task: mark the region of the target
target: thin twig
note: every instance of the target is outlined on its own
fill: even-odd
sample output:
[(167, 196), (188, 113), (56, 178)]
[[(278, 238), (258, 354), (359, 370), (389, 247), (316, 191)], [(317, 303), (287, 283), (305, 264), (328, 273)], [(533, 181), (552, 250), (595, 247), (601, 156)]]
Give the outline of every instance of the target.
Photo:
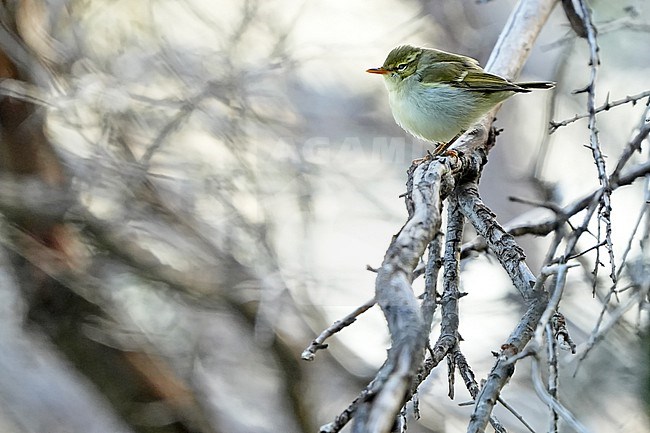
[(581, 349), (581, 353), (578, 359), (579, 363), (583, 361), (594, 346), (599, 341), (616, 325), (625, 313), (640, 302), (644, 300), (650, 291), (650, 286), (640, 289), (624, 303), (614, 310), (610, 315), (609, 321), (598, 329), (594, 329), (591, 333), (585, 346)]
[(459, 311), (458, 302), (460, 295), (459, 287), (460, 281), (460, 248), (465, 220), (458, 203), (456, 196), (454, 195), (448, 199), (448, 217), (447, 230), (445, 240), (445, 250), (443, 260), (444, 265), (443, 284), (443, 293), (441, 301), (442, 309), (441, 335), (451, 335), (458, 342)]
[(315, 357), (315, 353), (319, 350), (324, 349), (329, 346), (323, 342), (357, 320), (355, 319), (376, 304), (375, 298), (372, 298), (354, 310), (343, 318), (334, 322), (334, 323), (323, 331), (318, 337), (314, 339), (306, 349), (302, 352), (301, 357), (304, 360), (309, 361), (313, 361)]
[[(643, 203), (634, 225), (621, 260), (621, 264), (618, 271), (618, 275), (619, 277), (626, 264), (627, 260), (627, 256), (633, 244), (633, 239), (638, 230), (643, 217), (647, 212), (648, 207), (647, 203)], [(612, 285), (606, 296), (602, 301), (602, 307), (593, 329), (591, 333), (597, 333), (602, 323), (606, 312), (609, 308), (610, 299), (621, 290), (617, 290), (616, 285)]]
[(625, 166), (633, 154), (639, 150), (644, 140), (646, 140), (650, 132), (650, 105), (645, 109), (641, 119), (639, 129), (635, 135), (628, 143), (619, 159), (615, 168), (610, 177), (610, 182), (616, 181)]
[[(425, 287), (421, 309), (425, 324), (425, 328), (430, 331), (434, 313), (437, 305), (437, 289), (438, 275), (442, 266), (441, 256), (442, 242), (442, 233), (438, 232), (428, 246), (428, 255), (426, 264), (424, 268)], [(414, 279), (418, 277), (414, 271)]]
[(556, 267), (555, 284), (553, 292), (548, 302), (545, 310), (540, 319), (535, 331), (534, 339), (538, 348), (543, 346), (543, 334), (547, 324), (550, 323), (552, 317), (556, 312), (562, 297), (566, 282), (567, 273), (569, 268), (566, 264), (561, 264)]
[(606, 241), (602, 241), (597, 244), (582, 251), (574, 254), (566, 258), (566, 260), (570, 260), (575, 259), (584, 255), (591, 251), (596, 250), (601, 247), (601, 246), (606, 245)]
[(532, 376), (534, 387), (538, 395), (548, 406), (553, 408), (565, 421), (573, 430), (579, 433), (590, 433), (586, 427), (575, 418), (575, 416), (556, 399), (551, 396), (546, 390), (543, 382), (539, 359), (534, 355), (532, 363)]
[[(579, 6), (589, 48), (590, 68), (590, 80), (586, 88), (587, 94), (587, 111), (589, 116), (588, 125), (590, 132), (590, 146), (593, 158), (597, 167), (599, 181), (603, 192), (601, 196), (598, 212), (599, 216), (598, 229), (599, 235), (598, 240), (600, 241), (601, 220), (605, 225), (605, 239), (611, 268), (610, 277), (613, 283), (616, 284), (616, 264), (614, 258), (613, 243), (611, 237), (612, 232), (611, 219), (611, 189), (607, 173), (605, 160), (601, 149), (596, 122), (596, 114), (595, 97), (597, 72), (600, 61), (598, 53), (597, 32), (592, 20), (590, 9), (584, 0), (576, 0)], [(593, 271), (595, 283), (597, 278), (599, 263), (599, 248), (596, 252), (595, 266)]]
[[(464, 219), (458, 212), (458, 208), (454, 199), (450, 199), (449, 203), (448, 214), (447, 240), (445, 246), (444, 260), (445, 266), (445, 273), (443, 293), (440, 300), (441, 308), (441, 329), (439, 338), (430, 350), (430, 354), (425, 360), (413, 383), (412, 392), (415, 393), (420, 384), (426, 379), (431, 372), (452, 350), (458, 344), (458, 301), (459, 297), (458, 290), (458, 283), (456, 279), (459, 275), (458, 264), (458, 251)], [(429, 255), (428, 267), (433, 268), (432, 274), (437, 272), (443, 264), (440, 260), (440, 245), (435, 245), (436, 250), (430, 250)], [(433, 275), (427, 279), (431, 285), (426, 292), (434, 292)], [(450, 279), (455, 273), (454, 281), (447, 281), (448, 271)]]
[[(636, 104), (640, 100), (647, 97), (650, 97), (650, 89), (649, 91), (645, 91), (636, 95), (628, 96), (622, 99), (611, 102), (607, 100), (604, 104), (594, 109), (594, 114), (609, 110), (612, 108), (629, 103)], [(591, 114), (576, 114), (574, 117), (560, 121), (550, 121), (549, 134), (553, 133), (560, 128), (582, 119), (588, 118)]]
[[(464, 381), (465, 385), (474, 401), (480, 391), (480, 390), (473, 371), (469, 365), (466, 359), (458, 347), (457, 345), (453, 351), (453, 362), (458, 368), (460, 374)], [(507, 433), (506, 429), (498, 419), (494, 415), (490, 415), (489, 421), (491, 425), (495, 430), (496, 433)], [(473, 400), (470, 404), (474, 404)]]
[(536, 433), (534, 429), (526, 421), (515, 409), (500, 397), (498, 397), (497, 401), (514, 416), (532, 433)]
[(348, 422), (352, 419), (361, 404), (372, 397), (376, 391), (377, 380), (375, 379), (370, 382), (348, 406), (344, 411), (337, 416), (333, 422), (324, 425), (319, 428), (319, 433), (336, 433), (343, 429)]
[[(548, 372), (548, 392), (552, 398), (557, 399), (558, 382), (559, 378), (558, 376), (557, 353), (557, 342), (554, 337), (554, 333), (550, 323), (548, 323), (545, 328), (547, 340), (546, 344), (547, 350)], [(558, 433), (558, 422), (559, 418), (557, 412), (554, 407), (550, 407), (549, 433)]]
[[(465, 219), (459, 207), (456, 195), (452, 194), (448, 200), (448, 220), (445, 241), (445, 250), (443, 258), (444, 269), (443, 278), (443, 293), (441, 301), (442, 307), (441, 336), (450, 336), (453, 343), (453, 347), (457, 347), (458, 343), (459, 309), (458, 305), (460, 277), (460, 249)], [(449, 397), (453, 400), (454, 390), (455, 364), (449, 351), (447, 352), (448, 368)]]

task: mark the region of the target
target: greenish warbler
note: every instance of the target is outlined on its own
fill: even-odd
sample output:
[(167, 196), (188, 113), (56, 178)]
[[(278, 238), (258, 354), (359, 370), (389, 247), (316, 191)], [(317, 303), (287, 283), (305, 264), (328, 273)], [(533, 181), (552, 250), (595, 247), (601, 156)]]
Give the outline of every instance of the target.
[(516, 93), (526, 93), (533, 89), (552, 89), (555, 84), (551, 82), (536, 82), (514, 83), (502, 77), (485, 72), (475, 59), (464, 56), (433, 49), (403, 45), (392, 50), (381, 67), (369, 69), (366, 72), (383, 75), (389, 94), (389, 101), (394, 119), (403, 129), (415, 136), (425, 140), (440, 143), (433, 154), (440, 154), (460, 135), (475, 124), (484, 115), (497, 105)]

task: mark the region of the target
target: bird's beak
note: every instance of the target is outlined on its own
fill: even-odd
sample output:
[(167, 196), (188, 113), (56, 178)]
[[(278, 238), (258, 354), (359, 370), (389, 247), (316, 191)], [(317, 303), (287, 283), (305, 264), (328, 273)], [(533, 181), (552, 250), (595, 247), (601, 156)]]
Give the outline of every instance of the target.
[(380, 74), (385, 75), (383, 74), (388, 74), (389, 72), (388, 70), (383, 68), (384, 67), (378, 67), (380, 68), (375, 68), (367, 69), (366, 72), (376, 74)]

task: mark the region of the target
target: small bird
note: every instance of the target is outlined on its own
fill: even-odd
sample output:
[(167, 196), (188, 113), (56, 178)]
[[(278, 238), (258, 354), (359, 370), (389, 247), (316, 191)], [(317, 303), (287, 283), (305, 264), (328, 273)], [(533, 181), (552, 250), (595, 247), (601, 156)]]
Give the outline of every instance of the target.
[(429, 141), (439, 143), (433, 155), (440, 155), (463, 133), (494, 107), (516, 93), (527, 93), (534, 89), (552, 89), (556, 84), (552, 82), (530, 82), (514, 83), (504, 78), (484, 71), (476, 60), (469, 57), (433, 49), (404, 45), (392, 49), (381, 67), (369, 69), (365, 72), (383, 75), (385, 84), (389, 93), (389, 101), (394, 120), (405, 130), (416, 137)]

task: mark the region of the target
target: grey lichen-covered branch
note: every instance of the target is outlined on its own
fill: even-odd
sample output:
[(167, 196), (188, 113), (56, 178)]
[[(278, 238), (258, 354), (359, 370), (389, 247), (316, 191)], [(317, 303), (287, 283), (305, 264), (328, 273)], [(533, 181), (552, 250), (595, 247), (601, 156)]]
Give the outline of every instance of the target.
[(528, 308), (521, 320), (506, 342), (502, 345), (500, 354), (475, 402), (475, 408), (469, 425), (468, 432), (481, 432), (485, 429), (493, 408), (497, 401), (501, 390), (507, 383), (514, 372), (514, 364), (510, 362), (510, 358), (523, 350), (532, 337), (535, 326), (541, 317), (546, 306), (547, 295), (526, 264), (524, 252), (516, 243), (513, 236), (507, 233), (498, 223), (493, 215), (480, 199), (476, 184), (470, 183), (459, 186), (458, 200), (462, 210), (479, 234), (485, 239), (527, 304)]
[(459, 187), (458, 201), (461, 209), (477, 231), (486, 241), (511, 279), (524, 300), (528, 303), (536, 298), (535, 287), (535, 277), (526, 264), (523, 249), (518, 245), (513, 237), (496, 221), (495, 216), (481, 200), (478, 193), (478, 185), (474, 183), (467, 183)]
[(372, 399), (363, 404), (355, 421), (354, 431), (365, 432), (386, 432), (390, 430), (411, 389), (411, 382), (424, 358), (424, 351), (428, 333), (419, 303), (411, 287), (411, 276), (426, 248), (440, 229), (442, 200), (449, 192), (454, 183), (448, 166), (434, 161), (429, 161), (418, 166), (413, 173), (413, 181), (409, 199), (411, 203), (411, 217), (393, 240), (378, 271), (376, 282), (376, 299), (386, 317), (392, 338), (392, 344), (387, 361), (378, 374), (378, 390)]

